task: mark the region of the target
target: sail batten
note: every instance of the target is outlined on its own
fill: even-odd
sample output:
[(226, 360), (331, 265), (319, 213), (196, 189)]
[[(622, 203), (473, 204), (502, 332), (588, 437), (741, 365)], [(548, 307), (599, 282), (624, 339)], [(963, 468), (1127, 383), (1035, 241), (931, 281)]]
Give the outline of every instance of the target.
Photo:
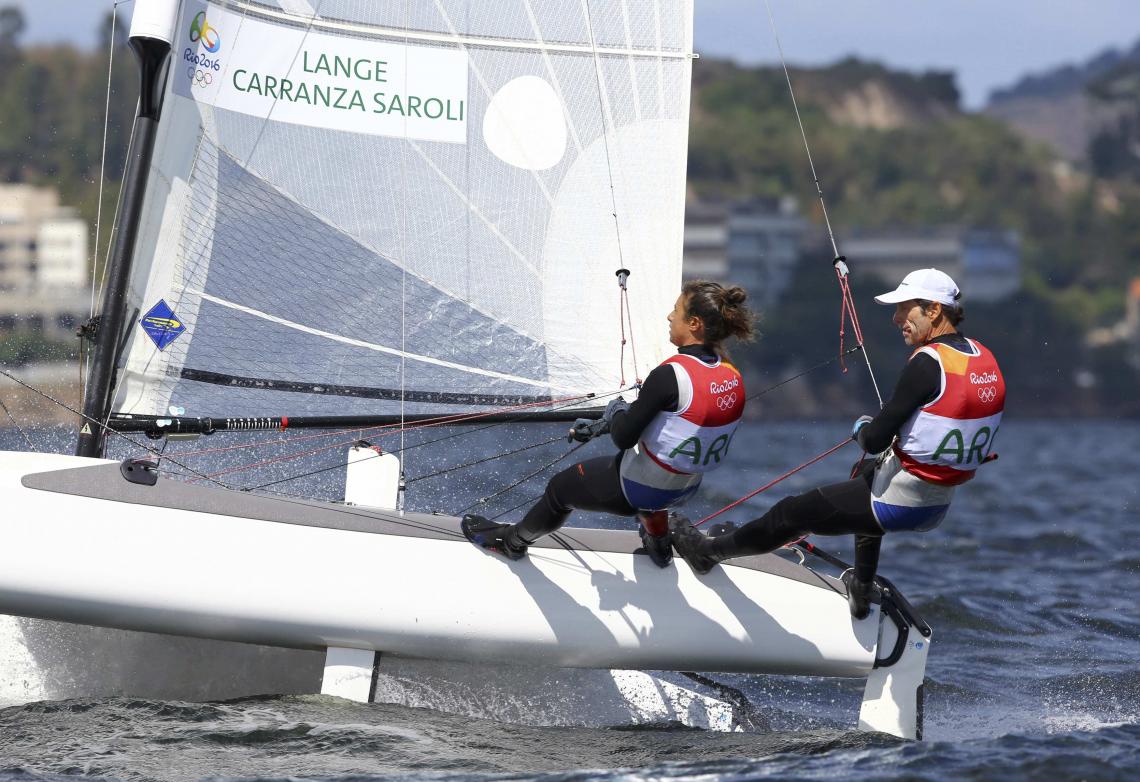
[[(679, 286), (684, 206), (692, 9), (688, 0), (587, 5), (580, 0), (502, 0), (490, 8), (473, 0), (417, 0), (400, 6), (356, 0), (323, 0), (317, 16), (246, 0), (185, 0), (148, 198), (130, 299), (140, 311), (119, 381), (115, 411), (135, 415), (256, 416), (271, 408), (286, 415), (449, 414), (500, 400), (559, 398), (615, 392), (623, 377), (638, 377), (670, 353), (665, 320)], [(639, 368), (620, 346), (619, 295), (614, 270), (631, 268), (630, 301)]]
[[(657, 46), (634, 46), (628, 35), (623, 46), (607, 45), (592, 47), (587, 43), (578, 43), (568, 40), (529, 40), (525, 38), (498, 37), (490, 35), (475, 35), (463, 33), (454, 28), (447, 32), (413, 29), (390, 25), (353, 22), (335, 18), (325, 13), (317, 15), (310, 8), (308, 12), (301, 8), (291, 11), (272, 8), (258, 3), (231, 0), (226, 5), (237, 10), (245, 11), (261, 17), (309, 27), (316, 30), (405, 41), (419, 41), (435, 43), (454, 43), (472, 47), (505, 48), (520, 50), (537, 50), (578, 54), (598, 54), (602, 56), (690, 59), (694, 55), (683, 48), (665, 48), (659, 42)], [(447, 12), (436, 4), (442, 14)]]

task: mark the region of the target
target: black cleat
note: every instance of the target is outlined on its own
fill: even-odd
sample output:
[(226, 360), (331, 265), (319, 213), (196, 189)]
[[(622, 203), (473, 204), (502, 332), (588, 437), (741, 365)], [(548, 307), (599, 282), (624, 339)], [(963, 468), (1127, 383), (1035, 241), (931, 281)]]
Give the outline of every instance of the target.
[(847, 588), (847, 596), (851, 615), (858, 620), (866, 618), (870, 612), (870, 599), (875, 590), (874, 584), (856, 579), (853, 570), (847, 570), (842, 576), (842, 580)]
[(472, 514), (466, 514), (461, 521), (461, 529), (466, 538), (476, 545), (504, 556), (512, 560), (520, 560), (526, 555), (528, 546), (520, 541), (516, 543), (517, 536), (510, 534), (514, 525), (509, 524), (492, 522), (484, 517)]
[(673, 550), (669, 533), (658, 535), (653, 535), (648, 532), (643, 525), (639, 524), (638, 529), (645, 551), (653, 563), (662, 568), (666, 568), (671, 564), (673, 557)]
[(669, 528), (673, 546), (694, 572), (702, 575), (707, 573), (718, 564), (721, 558), (712, 553), (708, 538), (692, 526), (687, 517), (674, 512), (669, 514)]

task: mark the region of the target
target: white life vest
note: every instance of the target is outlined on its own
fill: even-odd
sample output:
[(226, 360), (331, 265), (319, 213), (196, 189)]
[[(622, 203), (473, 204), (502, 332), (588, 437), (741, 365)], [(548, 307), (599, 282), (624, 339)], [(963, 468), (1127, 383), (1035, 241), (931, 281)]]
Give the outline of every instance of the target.
[(913, 355), (924, 353), (937, 360), (941, 373), (941, 392), (937, 398), (917, 410), (900, 429), (895, 448), (904, 469), (915, 476), (939, 485), (957, 485), (970, 479), (992, 450), (1004, 407), (1005, 387), (1003, 376), (992, 353), (978, 342), (967, 340), (972, 350), (969, 354), (942, 343), (920, 347)]
[(660, 411), (649, 423), (635, 447), (623, 454), (620, 471), (624, 494), (631, 505), (640, 510), (658, 510), (677, 504), (695, 493), (703, 474), (719, 467), (727, 456), (732, 439), (743, 413), (745, 398), (743, 380), (738, 370), (728, 362), (720, 360), (710, 366), (694, 356), (679, 354), (664, 361), (674, 369), (678, 390), (678, 410), (674, 412)]
[(941, 371), (940, 393), (934, 400), (915, 411), (901, 428), (896, 443), (881, 456), (873, 478), (871, 494), (872, 510), (880, 525), (887, 531), (907, 530), (922, 531), (934, 528), (945, 518), (956, 486), (969, 480), (992, 449), (1004, 405), (1005, 384), (995, 358), (985, 347), (973, 340), (967, 340), (972, 352), (965, 352), (941, 343), (920, 347), (912, 354), (925, 353), (937, 361)]

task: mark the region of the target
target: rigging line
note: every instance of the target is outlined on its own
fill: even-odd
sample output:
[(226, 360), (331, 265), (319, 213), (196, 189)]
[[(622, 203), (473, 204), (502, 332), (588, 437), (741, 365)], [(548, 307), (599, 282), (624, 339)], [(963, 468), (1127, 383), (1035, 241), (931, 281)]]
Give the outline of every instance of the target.
[[(633, 57), (627, 57), (627, 62), (636, 121), (640, 123), (642, 119), (642, 110), (635, 63)], [(629, 7), (627, 0), (621, 0), (620, 4), (627, 52), (634, 49), (631, 31)]]
[[(556, 70), (551, 59), (547, 45), (533, 10), (531, 0), (523, 0), (523, 6), (528, 18), (532, 31), (541, 50), (542, 57), (553, 86), (560, 102), (564, 106), (568, 105)], [(579, 155), (583, 152), (582, 143), (574, 119), (569, 112), (565, 112), (569, 132)]]
[(600, 65), (590, 6), (590, 0), (582, 0), (586, 14), (599, 101), (600, 117), (602, 127), (604, 147), (607, 165), (607, 172), (611, 197), (612, 215), (614, 219), (616, 241), (619, 260), (619, 266), (624, 268), (623, 254), (619, 221), (618, 218), (610, 147), (608, 141), (608, 131), (606, 121), (606, 102), (604, 97)]
[(690, 525), (695, 528), (754, 497), (809, 466), (818, 462), (849, 444), (854, 442), (851, 438), (847, 438), (833, 447), (795, 468), (779, 476), (766, 484), (724, 507)]
[(436, 472), (423, 475), (408, 479), (407, 484), (429, 479), (460, 470), (468, 468), (544, 446), (563, 440), (565, 435), (558, 436), (486, 457), (443, 469)]
[(164, 458), (199, 479), (210, 481), (225, 489), (232, 489), (232, 487), (213, 478), (203, 473), (196, 471), (168, 455), (164, 456), (160, 451), (137, 441), (105, 424), (100, 424), (97, 420), (86, 415), (63, 402), (56, 399), (45, 392), (26, 383), (2, 368), (0, 368), (0, 374), (8, 378), (19, 385), (31, 391), (88, 422), (103, 426), (104, 429), (138, 448), (146, 451), (160, 458)]
[[(400, 375), (400, 450), (403, 451), (406, 441), (405, 427), (406, 395), (406, 372), (407, 368), (406, 351), (406, 324), (407, 294), (406, 287), (408, 258), (406, 237), (407, 227), (407, 153), (408, 119), (405, 113), (402, 118), (405, 143), (400, 145), (400, 171), (402, 196), (400, 200), (401, 218), (400, 233), (401, 304), (400, 313), (401, 338)], [(404, 7), (404, 94), (408, 96), (408, 36), (410, 5), (406, 0)], [(397, 506), (401, 506), (401, 501), (404, 495), (398, 490)], [(402, 484), (404, 466), (401, 460), (400, 467), (400, 478)]]
[(820, 181), (815, 168), (805, 130), (786, 63), (781, 42), (772, 12), (769, 0), (764, 0), (767, 13), (788, 87), (797, 121), (807, 156), (813, 179), (821, 205), (827, 231), (833, 250), (833, 257), (839, 258), (839, 252), (829, 218)]
[[(250, 147), (242, 167), (247, 168), (259, 146), (272, 119), (272, 115), (280, 100), (275, 93), (269, 111), (258, 129), (257, 135)], [(317, 6), (307, 20), (298, 48), (294, 53), (287, 70), (286, 75), (292, 73), (298, 58), (304, 50), (305, 44), (323, 5), (324, 0), (318, 0)], [(235, 40), (237, 40), (250, 10), (247, 6), (242, 12), (235, 35)], [(224, 80), (229, 72), (228, 57), (227, 62), (220, 78)]]
[[(842, 289), (857, 341), (857, 347), (862, 351), (869, 373), (875, 393), (881, 408), (884, 404), (881, 392), (874, 373), (871, 369), (871, 365), (865, 342), (855, 306), (853, 294), (851, 290), (848, 274), (844, 273), (842, 277)], [(837, 266), (837, 273), (840, 271)]]
[[(842, 289), (847, 273), (846, 267), (841, 258), (828, 213), (821, 183), (817, 173), (804, 126), (787, 65), (782, 45), (769, 0), (763, 0), (788, 88), (795, 115), (820, 203), (827, 232), (833, 251), (833, 256), (836, 260), (836, 270), (839, 275)], [(868, 354), (864, 348), (862, 352), (881, 407), (883, 402)], [(842, 263), (843, 269), (839, 270)]]
[(110, 24), (111, 30), (109, 38), (107, 82), (105, 100), (105, 115), (99, 176), (99, 188), (97, 200), (97, 207), (94, 248), (94, 256), (92, 260), (92, 279), (91, 296), (89, 317), (93, 317), (95, 313), (96, 289), (96, 276), (94, 271), (98, 264), (98, 255), (101, 231), (101, 216), (102, 212), (105, 168), (109, 131), (109, 112), (112, 81), (115, 43), (115, 33), (117, 29), (117, 11), (118, 3), (113, 6), (112, 16)]
[[(323, 452), (355, 443), (360, 437), (355, 437), (350, 440), (337, 442), (306, 451), (274, 457), (245, 465), (240, 465), (209, 474), (215, 476), (240, 472), (271, 464), (289, 461)], [(406, 430), (415, 430), (457, 423), (456, 417), (448, 419), (425, 423), (419, 423), (396, 430), (392, 430), (380, 433), (380, 436), (398, 434)], [(475, 415), (468, 416), (463, 420), (474, 420), (493, 414), (488, 412)], [(367, 429), (352, 430), (363, 433)]]
[(0, 397), (0, 407), (24, 440), (31, 452), (38, 452), (38, 450), (34, 445), (28, 435), (15, 418), (1, 397)]
[(538, 494), (527, 498), (521, 502), (491, 517), (490, 520), (496, 520), (520, 508), (534, 503), (544, 495)]
[(529, 473), (517, 481), (490, 495), (481, 498), (461, 510), (457, 515), (462, 515), (473, 508), (481, 504), (485, 504), (491, 500), (508, 492), (511, 491), (524, 483), (531, 478), (540, 474), (577, 451), (587, 443), (579, 443), (555, 459), (545, 464), (536, 470)]
[[(126, 178), (120, 175), (120, 186), (118, 195), (116, 199), (116, 214), (111, 225), (105, 251), (103, 255), (104, 259), (103, 267), (99, 276), (98, 289), (101, 293), (105, 286), (109, 266), (108, 262), (115, 239), (117, 229), (118, 207), (121, 203), (125, 186)], [(95, 269), (92, 267), (92, 298), (90, 307), (91, 319), (95, 318), (96, 287), (95, 282)], [(125, 160), (130, 160), (133, 151), (135, 140), (135, 135), (133, 126), (128, 142)], [(86, 373), (84, 373), (84, 382), (82, 386), (82, 401), (86, 404)], [(95, 256), (92, 261), (97, 263), (98, 247), (98, 234), (96, 239)], [(90, 350), (87, 357), (90, 358)]]
[[(513, 412), (525, 412), (528, 408), (552, 405), (550, 412), (571, 407), (587, 399), (599, 399), (621, 393), (626, 389), (596, 394), (588, 394), (519, 404), (478, 413), (460, 413), (421, 420), (412, 425), (409, 429), (425, 428), (438, 425), (461, 425), (487, 416)], [(179, 451), (182, 456), (193, 456), (266, 446), (280, 445), (346, 434), (352, 432), (360, 434), (377, 431), (381, 436), (396, 432), (397, 422), (367, 427), (352, 427), (307, 435), (301, 435), (270, 441), (262, 441), (215, 448)], [(489, 426), (501, 425), (513, 422), (497, 422)], [(459, 436), (466, 433), (462, 432), (452, 436)], [(378, 430), (394, 430), (388, 432)]]
[(625, 303), (624, 309), (629, 329), (629, 339), (631, 351), (631, 358), (633, 365), (635, 385), (640, 385), (641, 383), (636, 354), (636, 349), (632, 319), (632, 312), (628, 297), (628, 288), (623, 288), (622, 293)]
[[(420, 443), (403, 447), (395, 451), (390, 450), (385, 452), (396, 454), (483, 431), (512, 423), (521, 423), (525, 421), (506, 422), (501, 421), (447, 435)], [(346, 467), (348, 462), (344, 461), (328, 466), (272, 481), (249, 488), (249, 490), (255, 490), (285, 482), (295, 480)], [(577, 402), (573, 402), (553, 409), (562, 409), (573, 406)], [(601, 395), (597, 398), (602, 398), (620, 393), (620, 391)], [(378, 454), (374, 456), (368, 456), (358, 461), (365, 461), (372, 458), (377, 458)]]
[(859, 350), (861, 346), (857, 345), (816, 364), (811, 367), (747, 397), (745, 401), (750, 401), (774, 390), (814, 371), (830, 364), (850, 354)]
[[(625, 330), (625, 312), (626, 301), (619, 289), (619, 313), (620, 341), (619, 364), (620, 374), (619, 385), (624, 386), (626, 382), (625, 376), (624, 357), (625, 347), (627, 340)], [(636, 377), (636, 363), (634, 366), (634, 374)]]

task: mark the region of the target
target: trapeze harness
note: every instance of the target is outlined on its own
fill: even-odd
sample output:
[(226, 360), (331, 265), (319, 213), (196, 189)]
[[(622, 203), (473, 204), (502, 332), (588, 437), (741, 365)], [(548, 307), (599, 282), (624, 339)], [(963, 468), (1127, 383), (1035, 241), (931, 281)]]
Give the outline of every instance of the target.
[(912, 352), (911, 360), (923, 353), (937, 361), (940, 374), (940, 393), (931, 401), (916, 410), (899, 430), (897, 440), (880, 458), (872, 480), (871, 503), (875, 518), (886, 531), (925, 531), (935, 528), (945, 519), (955, 487), (971, 479), (977, 469), (989, 456), (1000, 424), (1005, 398), (1005, 383), (994, 355), (976, 340), (965, 339), (967, 351), (941, 342), (923, 346)]
[(619, 473), (623, 495), (633, 508), (646, 511), (661, 510), (683, 502), (696, 492), (705, 473), (717, 469), (724, 462), (744, 410), (745, 395), (742, 377), (733, 365), (719, 358), (711, 365), (692, 355), (680, 353), (662, 362), (673, 370), (677, 381), (678, 401), (676, 412), (659, 411), (644, 429), (637, 443), (622, 455)]

